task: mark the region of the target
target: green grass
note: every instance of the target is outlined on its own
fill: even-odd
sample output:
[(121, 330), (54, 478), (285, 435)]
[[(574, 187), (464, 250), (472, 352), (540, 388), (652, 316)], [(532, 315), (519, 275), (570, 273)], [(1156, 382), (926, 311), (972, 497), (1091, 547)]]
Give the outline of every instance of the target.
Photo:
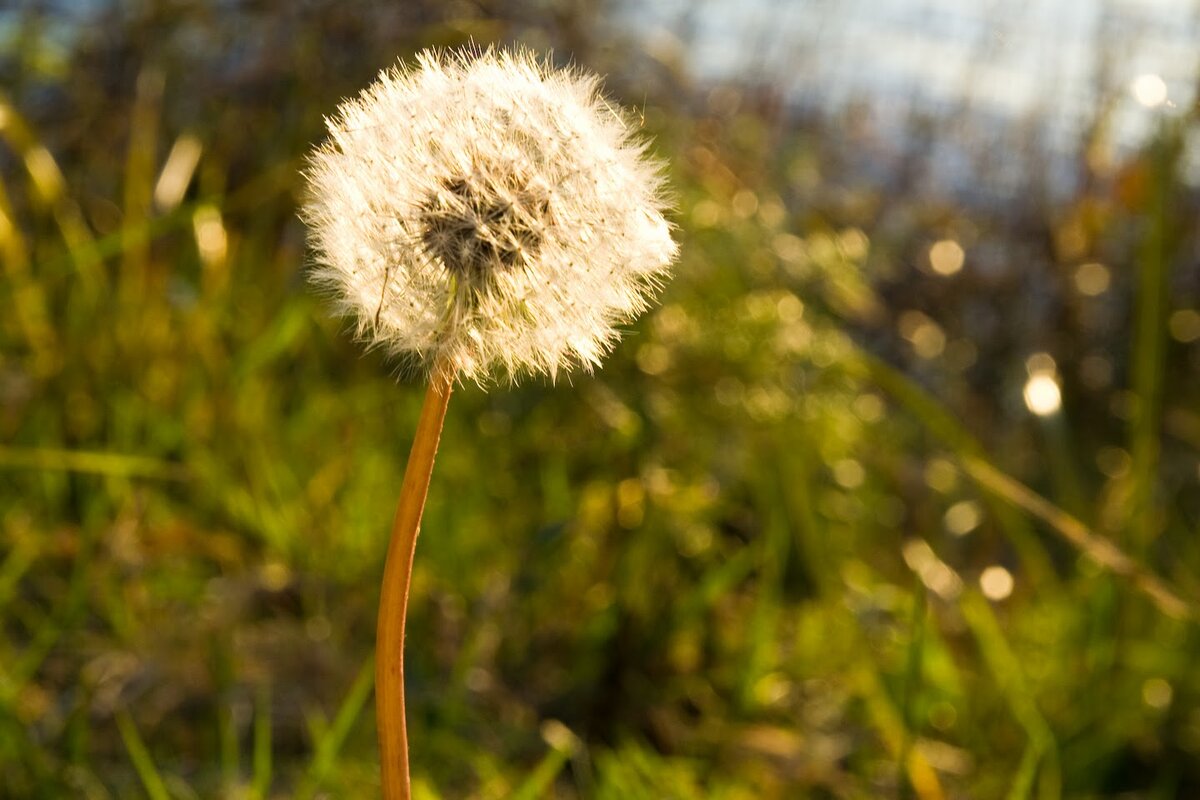
[[(775, 131), (754, 113), (696, 118), (649, 100), (646, 123), (671, 165), (683, 258), (659, 308), (634, 325), (602, 371), (560, 382), (457, 392), (451, 404), (417, 554), (408, 635), (410, 731), (416, 797), (537, 798), (1177, 797), (1200, 790), (1197, 486), (1195, 439), (1161, 432), (1199, 399), (1195, 347), (1167, 338), (1171, 284), (1195, 235), (1188, 228), (1174, 130), (1149, 152), (1151, 201), (1140, 207), (1080, 196), (1046, 216), (1052, 227), (1086, 204), (1110, 203), (1092, 245), (1118, 277), (1107, 319), (1128, 365), (1102, 393), (1079, 384), (1058, 341), (1075, 341), (1080, 352), (1110, 346), (1068, 320), (1029, 345), (1060, 357), (1066, 406), (1048, 429), (1019, 408), (1024, 351), (981, 340), (970, 371), (908, 350), (894, 324), (901, 309), (946, 288), (901, 275), (913, 252), (964, 214), (908, 198), (916, 226), (899, 233), (869, 208), (876, 189), (852, 185), (823, 196), (797, 178), (822, 167), (836, 137)], [(177, 94), (188, 62), (173, 50), (163, 56), (162, 93), (151, 69), (95, 120), (91, 139), (34, 123), (27, 85), (0, 97), (0, 308), (0, 422), (0, 797), (369, 797), (378, 787), (370, 668), (381, 557), (423, 388), (356, 347), (306, 288), (297, 168), (325, 113), (385, 56), (320, 84), (279, 84), (278, 103), (235, 99), (208, 118)], [(168, 209), (152, 200), (167, 151), (186, 132), (204, 148), (187, 196)], [(72, 63), (46, 81), (89, 109), (85, 66)], [(300, 36), (279, 59), (313, 75), (324, 45)], [(1012, 596), (989, 601), (978, 586), (982, 569), (997, 564), (1014, 576)], [(969, 338), (950, 313), (973, 289), (937, 295), (951, 341)], [(977, 524), (953, 536), (943, 521), (952, 507), (978, 510)], [(1127, 424), (1106, 414), (1114, 399), (1137, 407)]]

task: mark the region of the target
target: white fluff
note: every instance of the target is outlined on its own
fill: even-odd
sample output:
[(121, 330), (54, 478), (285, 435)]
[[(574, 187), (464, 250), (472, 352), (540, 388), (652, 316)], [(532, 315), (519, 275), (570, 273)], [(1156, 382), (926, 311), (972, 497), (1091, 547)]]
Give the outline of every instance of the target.
[(329, 140), (312, 153), (306, 174), (310, 192), (303, 210), (318, 261), (311, 278), (335, 297), (340, 311), (354, 318), (359, 337), (396, 355), (411, 357), (433, 375), (483, 383), (495, 375), (512, 380), (525, 373), (551, 375), (573, 365), (592, 368), (618, 339), (617, 327), (646, 309), (650, 295), (661, 285), (678, 250), (663, 213), (660, 166), (648, 158), (629, 121), (598, 93), (597, 79), (572, 70), (553, 70), (527, 52), (490, 51), (470, 54), (421, 53), (415, 66), (389, 69), (357, 97), (344, 102), (328, 122)]

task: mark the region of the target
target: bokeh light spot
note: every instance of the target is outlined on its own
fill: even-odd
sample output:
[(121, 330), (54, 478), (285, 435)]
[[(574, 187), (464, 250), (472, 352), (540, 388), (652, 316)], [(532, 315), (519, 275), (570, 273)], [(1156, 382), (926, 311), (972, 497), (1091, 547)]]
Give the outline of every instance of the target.
[(1131, 91), (1137, 102), (1146, 107), (1153, 108), (1163, 104), (1167, 100), (1168, 92), (1165, 81), (1158, 74), (1147, 73), (1138, 76), (1131, 84)]
[(1107, 267), (1097, 262), (1089, 262), (1081, 265), (1075, 270), (1074, 281), (1077, 291), (1086, 296), (1093, 297), (1102, 294), (1108, 290), (1110, 283), (1110, 273)]
[(1086, 356), (1080, 361), (1079, 368), (1080, 378), (1088, 388), (1097, 390), (1106, 388), (1111, 385), (1113, 376), (1113, 366), (1111, 361), (1105, 356), (1093, 353)]
[(902, 313), (898, 320), (898, 327), (901, 334), (912, 346), (916, 354), (922, 359), (932, 359), (942, 355), (946, 345), (946, 337), (941, 327), (934, 321), (922, 312), (911, 310)]
[(1128, 474), (1132, 464), (1132, 458), (1126, 450), (1118, 447), (1108, 446), (1100, 448), (1096, 455), (1096, 463), (1101, 472), (1108, 477), (1114, 479), (1123, 477)]
[(882, 419), (886, 410), (884, 402), (877, 394), (865, 393), (856, 397), (852, 404), (852, 409), (861, 420), (868, 423), (875, 423)]
[(799, 264), (805, 259), (806, 249), (803, 240), (792, 234), (782, 233), (775, 236), (772, 242), (773, 249), (778, 257), (787, 264)]
[(869, 250), (869, 237), (859, 228), (852, 227), (846, 229), (839, 234), (838, 241), (844, 255), (852, 261), (860, 261), (865, 258)]
[(647, 375), (658, 375), (664, 373), (671, 365), (670, 351), (665, 347), (659, 344), (649, 343), (640, 347), (637, 352), (636, 358), (639, 369)]
[(939, 701), (930, 708), (929, 715), (929, 721), (935, 728), (941, 731), (946, 731), (954, 727), (957, 720), (957, 712), (953, 705), (945, 701)]
[(1160, 710), (1167, 708), (1171, 704), (1173, 697), (1173, 689), (1167, 681), (1161, 678), (1150, 678), (1144, 682), (1142, 689), (1143, 700), (1147, 706)]
[(865, 479), (865, 471), (860, 462), (854, 459), (847, 458), (837, 461), (832, 468), (834, 480), (843, 488), (852, 489), (860, 487)]
[(720, 205), (711, 199), (707, 199), (697, 202), (692, 209), (692, 220), (695, 225), (700, 228), (705, 228), (714, 227), (720, 223), (722, 215), (722, 210)]
[(1057, 382), (1052, 374), (1040, 372), (1031, 376), (1025, 384), (1023, 395), (1026, 406), (1033, 413), (1039, 416), (1048, 416), (1057, 413), (1061, 407), (1061, 391)]
[(955, 240), (945, 239), (934, 243), (929, 249), (929, 260), (932, 270), (939, 275), (948, 276), (958, 273), (963, 267), (965, 256), (963, 249)]
[(1189, 343), (1200, 339), (1200, 313), (1192, 309), (1176, 310), (1169, 318), (1168, 325), (1172, 337), (1180, 342)]
[(747, 219), (753, 215), (758, 208), (759, 204), (759, 200), (756, 194), (752, 191), (748, 189), (741, 189), (733, 197), (731, 201), (731, 209), (734, 215), (741, 219)]
[(289, 585), (292, 579), (292, 573), (288, 566), (280, 562), (268, 562), (261, 567), (259, 575), (263, 587), (269, 591), (276, 592), (281, 591)]
[(1035, 375), (1040, 373), (1053, 374), (1057, 371), (1057, 366), (1056, 362), (1050, 354), (1043, 352), (1037, 352), (1030, 355), (1026, 360), (1025, 364), (1027, 372), (1031, 375)]
[(193, 215), (193, 232), (201, 259), (205, 266), (211, 268), (219, 266), (226, 260), (228, 245), (228, 238), (220, 211), (214, 206), (206, 204), (198, 208)]
[(1004, 600), (1010, 596), (1014, 587), (1014, 579), (1011, 573), (1003, 567), (998, 565), (988, 566), (981, 574), (979, 581), (981, 589), (987, 598), (994, 601)]
[(924, 471), (924, 479), (927, 486), (936, 491), (947, 493), (954, 490), (958, 483), (958, 471), (954, 464), (944, 458), (935, 458), (928, 462)]
[(788, 323), (793, 323), (799, 321), (803, 315), (804, 311), (804, 306), (802, 301), (794, 294), (788, 293), (781, 297), (776, 304), (776, 312), (781, 322)]
[(958, 596), (962, 587), (962, 581), (956, 572), (937, 556), (928, 543), (920, 539), (910, 539), (902, 547), (902, 556), (907, 564), (918, 576), (925, 585), (943, 599), (952, 599)]
[(944, 514), (943, 523), (946, 530), (954, 536), (963, 536), (971, 532), (980, 524), (982, 517), (981, 509), (978, 503), (972, 500), (963, 500), (952, 505)]

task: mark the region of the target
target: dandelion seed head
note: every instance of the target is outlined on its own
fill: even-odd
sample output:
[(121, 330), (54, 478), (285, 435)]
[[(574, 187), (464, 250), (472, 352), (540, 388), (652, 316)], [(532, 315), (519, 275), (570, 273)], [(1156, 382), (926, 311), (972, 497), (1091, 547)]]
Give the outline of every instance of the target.
[(524, 374), (555, 374), (569, 367), (593, 368), (617, 341), (619, 326), (644, 311), (665, 279), (678, 250), (665, 219), (661, 165), (648, 157), (634, 125), (599, 93), (598, 80), (573, 69), (555, 70), (525, 51), (489, 50), (469, 53), (423, 52), (412, 66), (390, 68), (358, 96), (344, 102), (327, 124), (330, 138), (312, 153), (306, 173), (309, 191), (303, 212), (317, 259), (311, 279), (331, 295), (365, 342), (414, 361), (431, 373), (484, 383), (496, 376), (513, 380)]

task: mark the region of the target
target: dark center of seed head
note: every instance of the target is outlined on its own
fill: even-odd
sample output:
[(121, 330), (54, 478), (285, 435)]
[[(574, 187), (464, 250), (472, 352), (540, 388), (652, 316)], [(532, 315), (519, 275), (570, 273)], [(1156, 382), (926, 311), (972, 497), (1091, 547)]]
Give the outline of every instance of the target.
[(432, 194), (421, 207), (422, 242), (428, 254), (438, 260), (451, 272), (462, 280), (483, 281), (494, 272), (522, 267), (535, 257), (542, 240), (541, 228), (549, 206), (548, 194), (521, 181), (520, 188), (504, 192), (478, 187), (464, 177), (443, 182), (442, 191)]

